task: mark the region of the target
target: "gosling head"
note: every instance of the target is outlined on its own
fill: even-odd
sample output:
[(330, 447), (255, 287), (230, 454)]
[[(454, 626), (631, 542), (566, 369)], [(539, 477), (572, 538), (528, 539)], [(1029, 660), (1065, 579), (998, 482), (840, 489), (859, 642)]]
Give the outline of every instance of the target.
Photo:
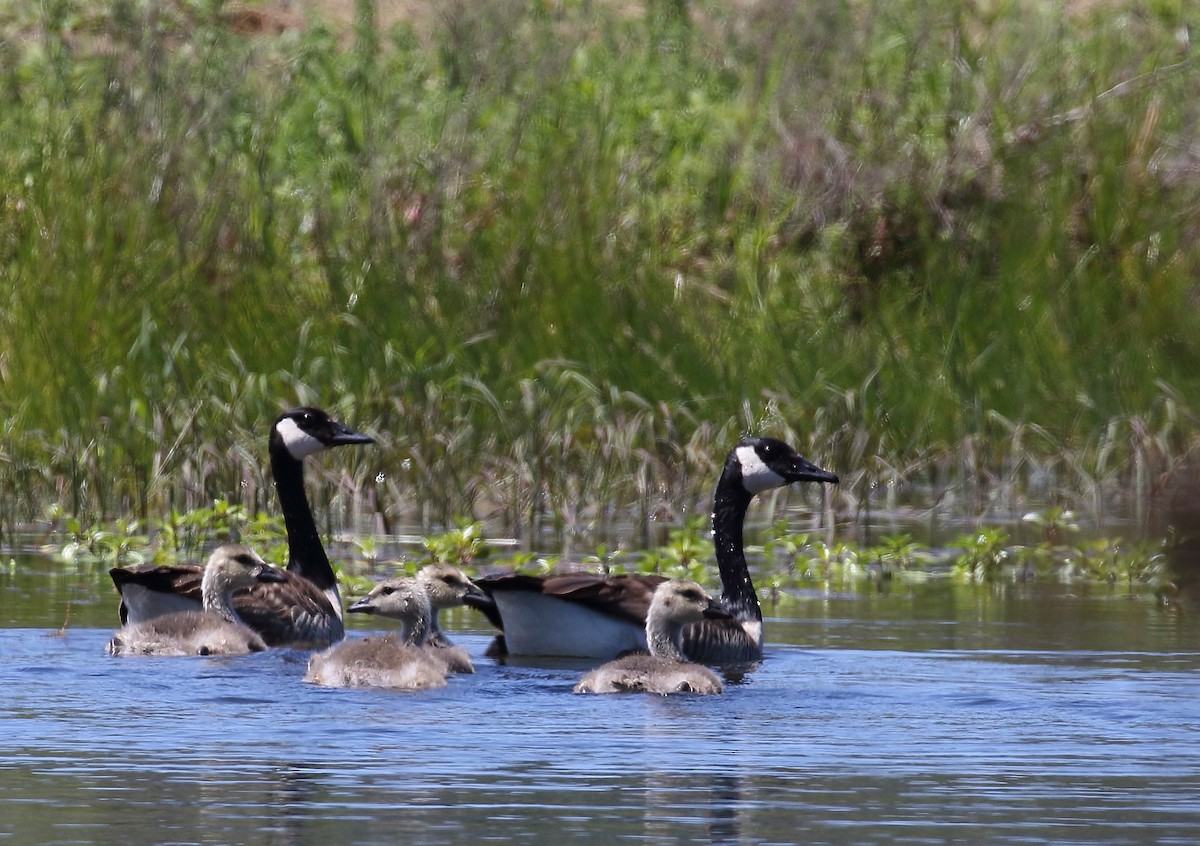
[(749, 437), (740, 441), (728, 455), (723, 474), (738, 481), (747, 492), (752, 495), (797, 482), (813, 482), (838, 483), (838, 476), (815, 465), (802, 456), (786, 443), (777, 439), (766, 437)]
[(250, 587), (259, 582), (283, 582), (287, 579), (284, 573), (268, 564), (256, 553), (248, 547), (238, 544), (228, 544), (219, 547), (212, 552), (206, 564), (204, 577), (205, 581), (213, 580), (226, 586), (230, 590)]
[(717, 600), (708, 595), (702, 587), (695, 582), (686, 580), (670, 580), (660, 584), (654, 592), (648, 614), (648, 619), (665, 621), (674, 626), (681, 626), (707, 619), (730, 619), (731, 615)]
[(387, 578), (374, 586), (368, 594), (346, 609), (353, 614), (376, 614), (405, 622), (431, 617), (433, 612), (430, 602), (430, 597), (420, 583), (410, 576), (402, 578)]
[(368, 595), (349, 606), (348, 612), (374, 614), (397, 620), (402, 624), (405, 640), (419, 644), (424, 642), (432, 622), (432, 608), (427, 592), (414, 577), (386, 579), (375, 586)]
[(487, 595), (479, 588), (459, 569), (449, 564), (440, 563), (427, 565), (417, 573), (416, 579), (424, 588), (435, 611), (459, 606), (465, 604), (470, 600), (477, 602), (487, 601)]
[(299, 407), (285, 411), (276, 420), (270, 433), (269, 446), (272, 455), (282, 451), (297, 461), (331, 447), (343, 445), (373, 443), (374, 439), (358, 432), (335, 420), (326, 411), (311, 407)]

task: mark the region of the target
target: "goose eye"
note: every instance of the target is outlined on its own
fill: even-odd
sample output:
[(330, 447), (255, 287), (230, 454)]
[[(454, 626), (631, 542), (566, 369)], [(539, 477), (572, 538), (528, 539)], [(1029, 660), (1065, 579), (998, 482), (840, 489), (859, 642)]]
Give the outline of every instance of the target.
[(381, 594), (385, 596), (389, 596), (395, 592), (395, 588), (388, 586), (381, 589)]

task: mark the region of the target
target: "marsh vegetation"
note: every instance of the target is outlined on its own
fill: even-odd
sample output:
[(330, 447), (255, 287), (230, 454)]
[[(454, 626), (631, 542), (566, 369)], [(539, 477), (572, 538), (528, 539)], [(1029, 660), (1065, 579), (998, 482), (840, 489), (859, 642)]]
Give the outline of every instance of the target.
[[(1200, 374), (1198, 84), (1186, 5), (991, 3), (453, 3), (426, 19), (383, 28), (366, 0), (347, 29), (322, 24), (246, 33), (258, 4), (14, 1), (0, 13), (0, 428), (0, 529), (8, 541), (31, 529), (75, 541), (106, 531), (130, 549), (180, 549), (207, 508), (238, 517), (240, 537), (269, 529), (263, 426), (285, 405), (316, 403), (380, 439), (379, 448), (317, 467), (311, 492), (329, 527), (378, 536), (412, 525), (429, 538), (481, 519), (531, 549), (560, 548), (602, 560), (614, 526), (635, 526), (646, 556), (679, 549), (654, 531), (704, 513), (720, 456), (746, 430), (780, 436), (843, 478), (830, 500), (803, 502), (822, 517), (817, 533), (799, 542), (795, 525), (762, 541), (797, 548), (823, 568), (908, 571), (938, 539), (830, 534), (836, 526), (909, 511), (975, 538), (973, 573), (1014, 566), (1005, 521), (1028, 528), (1029, 571), (1044, 570), (1040, 549), (1110, 537), (1114, 517), (1142, 536), (1174, 474), (1195, 455)], [(1056, 510), (1085, 531), (1049, 542), (1020, 518)]]

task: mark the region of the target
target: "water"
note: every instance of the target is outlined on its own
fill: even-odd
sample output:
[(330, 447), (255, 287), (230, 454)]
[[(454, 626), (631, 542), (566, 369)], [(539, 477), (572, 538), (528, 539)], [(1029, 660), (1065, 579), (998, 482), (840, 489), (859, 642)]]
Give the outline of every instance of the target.
[[(548, 661), (503, 665), (481, 656), (488, 640), (485, 622), (464, 612), (451, 617), (455, 638), (476, 656), (477, 672), (442, 689), (416, 693), (328, 690), (302, 684), (305, 654), (280, 650), (239, 659), (112, 659), (103, 655), (116, 603), (97, 573), (61, 574), (61, 567), (31, 558), (0, 581), (0, 841), (17, 844), (101, 843), (376, 844), (643, 842), (924, 844), (967, 843), (1194, 843), (1200, 840), (1200, 655), (1195, 608), (1163, 609), (1149, 597), (1069, 587), (973, 588), (943, 582), (838, 596), (803, 594), (771, 609), (765, 663), (719, 697), (582, 697), (569, 692), (585, 665)], [(69, 598), (72, 622), (60, 632)]]

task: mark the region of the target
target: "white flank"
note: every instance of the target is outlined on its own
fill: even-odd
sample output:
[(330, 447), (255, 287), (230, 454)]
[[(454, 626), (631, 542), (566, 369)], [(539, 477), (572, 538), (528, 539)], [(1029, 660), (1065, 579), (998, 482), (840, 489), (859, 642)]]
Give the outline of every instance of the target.
[(742, 482), (745, 489), (752, 495), (783, 486), (787, 482), (784, 478), (770, 468), (761, 458), (753, 446), (743, 446), (736, 449), (736, 455), (742, 470)]
[(753, 620), (743, 620), (739, 622), (743, 629), (756, 645), (761, 649), (763, 644), (763, 625), (761, 621)]
[(284, 418), (277, 423), (276, 429), (282, 438), (289, 453), (298, 460), (326, 449), (325, 444), (299, 427), (292, 418)]
[(163, 615), (183, 611), (199, 611), (202, 607), (200, 602), (177, 594), (150, 590), (139, 584), (129, 583), (124, 586), (121, 592), (121, 597), (128, 614), (127, 624), (132, 625), (144, 622)]
[(647, 650), (644, 628), (577, 603), (525, 590), (500, 590), (495, 592), (494, 597), (504, 623), (504, 635), (509, 654), (517, 655), (594, 658), (608, 660), (627, 650)]

